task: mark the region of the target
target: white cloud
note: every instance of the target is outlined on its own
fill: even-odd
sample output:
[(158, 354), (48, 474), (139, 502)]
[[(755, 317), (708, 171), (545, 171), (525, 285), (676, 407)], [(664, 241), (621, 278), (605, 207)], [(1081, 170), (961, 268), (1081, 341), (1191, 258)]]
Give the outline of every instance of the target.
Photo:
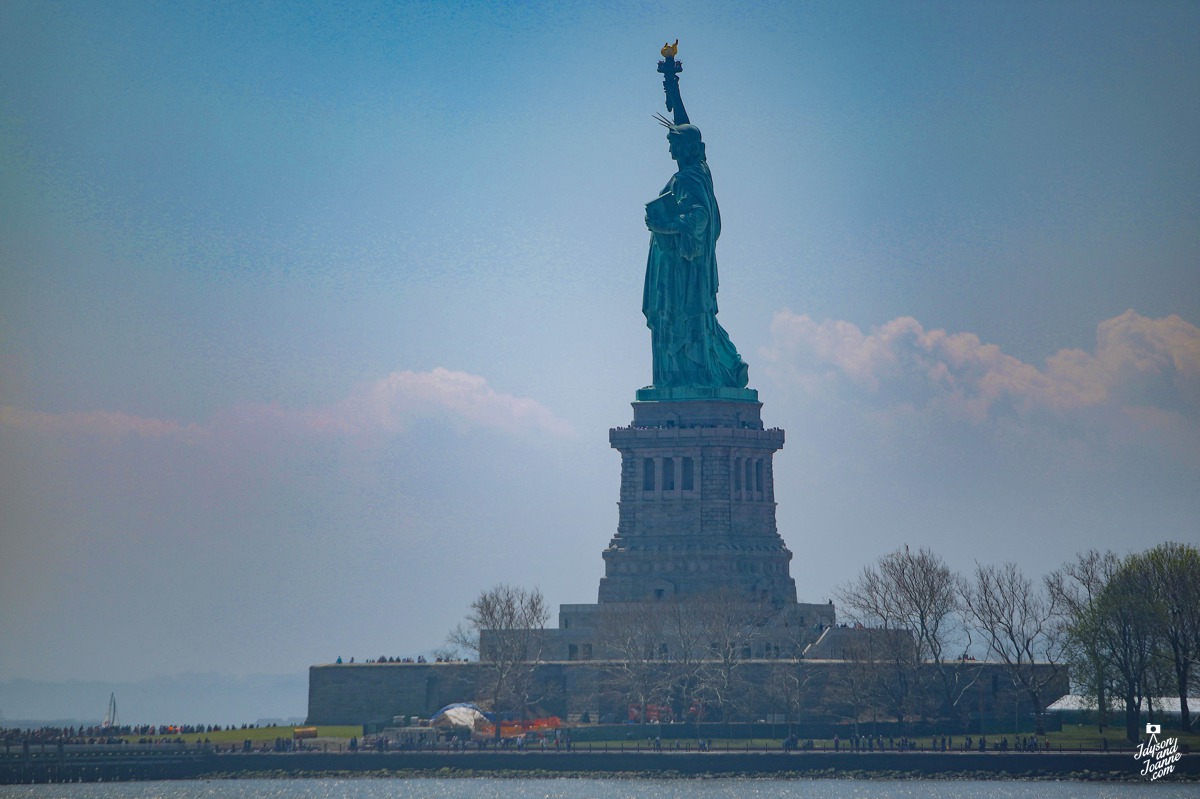
[(117, 411), (77, 412), (54, 414), (0, 405), (0, 429), (23, 430), (44, 434), (118, 437), (130, 435), (152, 438), (185, 437), (195, 440), (211, 436), (254, 434), (314, 435), (352, 438), (361, 441), (403, 433), (421, 419), (440, 419), (460, 428), (481, 428), (538, 435), (567, 436), (573, 433), (571, 425), (534, 400), (494, 391), (483, 377), (438, 367), (428, 372), (398, 371), (370, 384), (355, 388), (346, 398), (325, 407), (294, 410), (275, 404), (242, 405), (222, 413), (207, 425), (185, 424), (176, 421), (135, 416)]
[(342, 401), (323, 409), (298, 414), (297, 418), (312, 430), (346, 433), (354, 436), (397, 433), (406, 430), (413, 421), (420, 418), (442, 418), (460, 425), (497, 429), (513, 433), (525, 431), (560, 436), (572, 434), (570, 425), (534, 400), (497, 392), (481, 377), (438, 367), (429, 372), (393, 372), (383, 379), (357, 389)]
[(1026, 415), (1046, 411), (1063, 414), (1092, 409), (1111, 409), (1160, 429), (1200, 418), (1200, 329), (1176, 316), (1154, 320), (1129, 311), (1099, 324), (1094, 352), (1066, 348), (1047, 359), (1041, 368), (1023, 362), (973, 334), (926, 330), (912, 317), (897, 318), (865, 334), (854, 324), (836, 320), (817, 321), (783, 310), (772, 322), (773, 343), (764, 353), (770, 373), (811, 393), (855, 394), (885, 407), (909, 407), (942, 410), (980, 424), (999, 415)]

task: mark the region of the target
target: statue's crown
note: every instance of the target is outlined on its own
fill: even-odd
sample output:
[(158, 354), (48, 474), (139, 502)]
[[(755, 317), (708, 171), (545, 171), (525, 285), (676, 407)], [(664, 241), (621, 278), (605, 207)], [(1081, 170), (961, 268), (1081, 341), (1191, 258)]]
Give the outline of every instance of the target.
[(654, 117), (662, 126), (668, 129), (669, 135), (675, 135), (690, 139), (700, 140), (700, 132), (697, 127), (689, 123), (683, 123), (677, 124), (668, 119), (660, 114), (656, 113)]

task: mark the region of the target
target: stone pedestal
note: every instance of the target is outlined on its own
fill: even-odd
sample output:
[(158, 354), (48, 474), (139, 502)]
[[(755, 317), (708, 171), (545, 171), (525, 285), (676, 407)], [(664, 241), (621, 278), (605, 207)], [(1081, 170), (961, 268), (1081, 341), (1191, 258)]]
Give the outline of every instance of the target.
[(599, 603), (632, 602), (725, 592), (779, 606), (796, 604), (796, 588), (788, 570), (792, 556), (776, 529), (772, 457), (785, 443), (782, 429), (763, 429), (756, 394), (742, 389), (744, 399), (701, 398), (635, 402), (632, 425), (610, 430), (610, 443), (622, 456), (618, 531), (603, 554), (606, 572), (599, 585)]

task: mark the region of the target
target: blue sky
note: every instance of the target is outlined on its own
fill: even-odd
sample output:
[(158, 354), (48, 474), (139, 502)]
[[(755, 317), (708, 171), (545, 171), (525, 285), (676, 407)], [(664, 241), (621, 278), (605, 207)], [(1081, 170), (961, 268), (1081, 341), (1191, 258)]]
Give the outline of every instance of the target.
[(930, 547), (959, 569), (1012, 560), (1036, 576), (1089, 546), (1126, 551), (1200, 536), (1200, 7), (1193, 3), (1064, 3), (562, 4), (8, 3), (0, 5), (0, 680), (139, 679), (196, 672), (236, 675), (294, 673), (337, 656), (407, 655), (439, 645), (479, 590), (501, 581), (540, 587), (553, 604), (594, 601), (603, 550), (615, 529), (619, 462), (606, 431), (630, 421), (633, 392), (650, 381), (649, 337), (639, 310), (647, 241), (641, 211), (673, 171), (662, 133), (658, 46), (679, 37), (683, 96), (705, 139), (722, 213), (720, 319), (747, 362), (768, 424), (788, 431), (776, 464), (778, 515), (802, 601), (824, 601), (867, 562), (904, 544)]

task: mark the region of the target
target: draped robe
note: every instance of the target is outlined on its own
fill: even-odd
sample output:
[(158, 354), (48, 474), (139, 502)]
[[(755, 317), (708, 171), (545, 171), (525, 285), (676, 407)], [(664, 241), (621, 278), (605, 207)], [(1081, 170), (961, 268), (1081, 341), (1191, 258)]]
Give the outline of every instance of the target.
[(718, 280), (715, 246), (720, 233), (720, 217), (708, 165), (703, 161), (681, 167), (664, 188), (663, 193), (672, 193), (678, 204), (678, 233), (652, 233), (644, 286), (643, 311), (652, 334), (654, 388), (699, 387), (721, 387), (744, 388), (748, 381), (748, 369), (724, 330), (716, 320)]

